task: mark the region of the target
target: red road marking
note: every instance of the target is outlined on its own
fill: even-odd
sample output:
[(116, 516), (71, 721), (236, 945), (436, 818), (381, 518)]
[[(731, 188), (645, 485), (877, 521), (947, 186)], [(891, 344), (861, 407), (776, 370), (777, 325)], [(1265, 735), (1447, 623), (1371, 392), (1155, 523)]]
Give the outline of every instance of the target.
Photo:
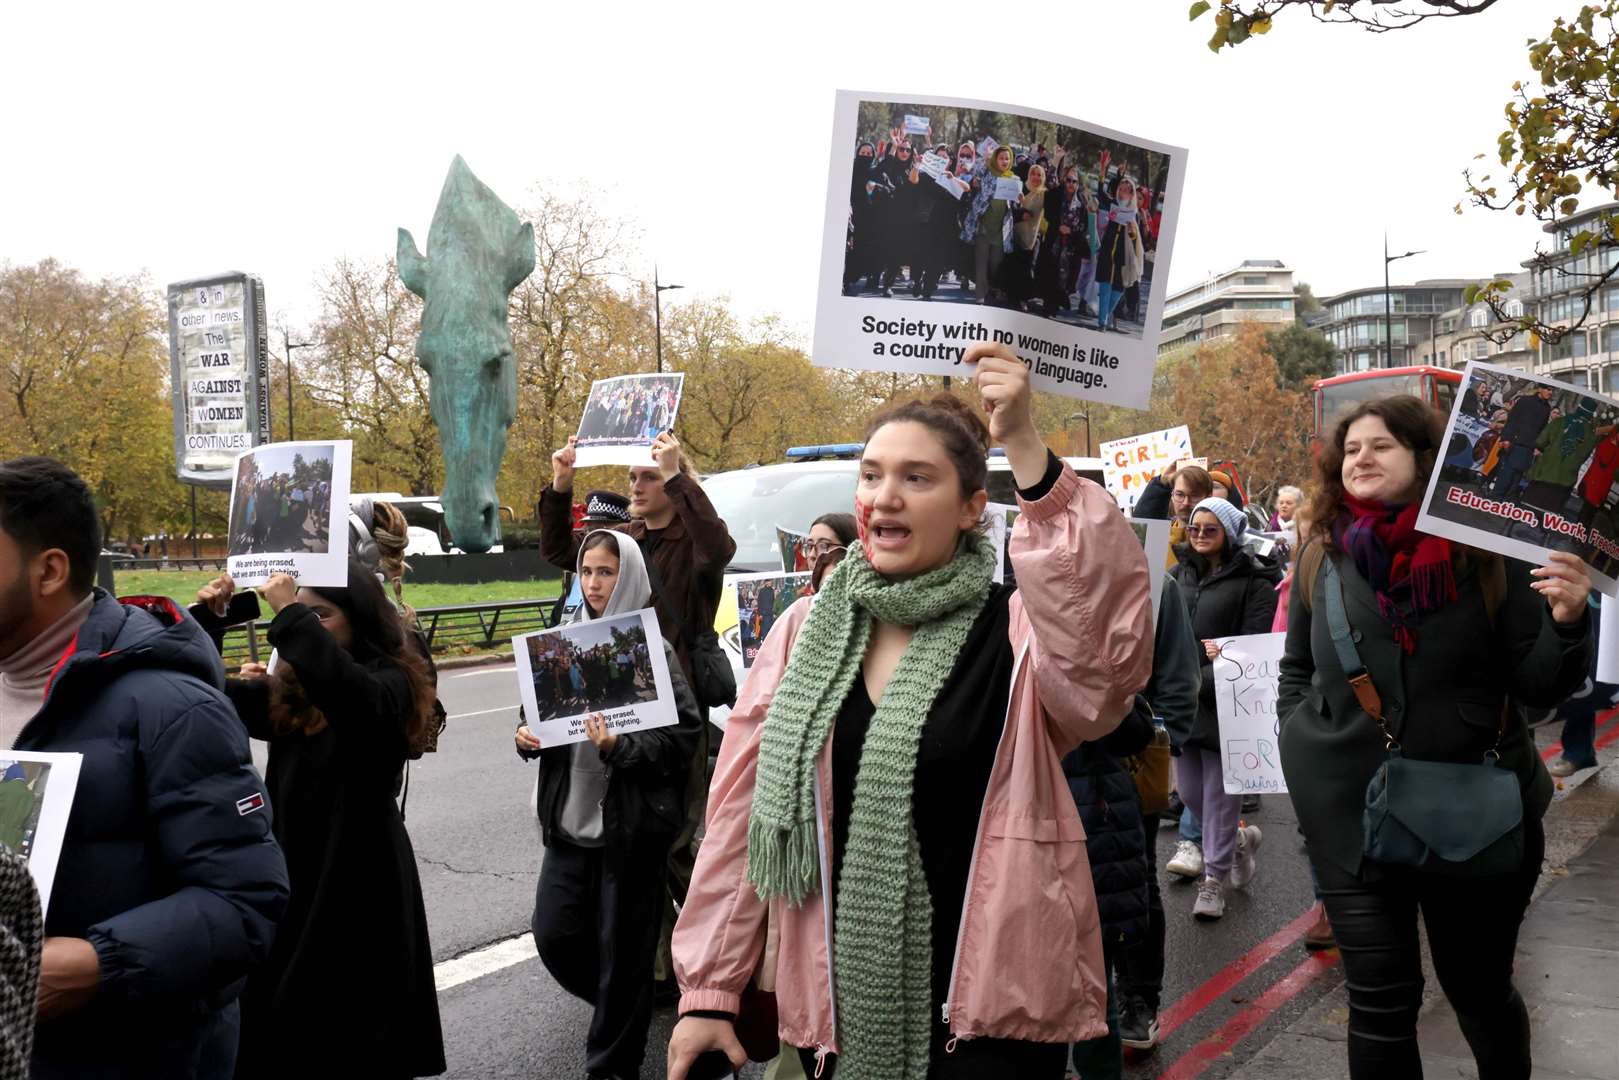
[(1175, 1002), (1160, 1015), (1160, 1039), (1166, 1039), (1173, 1031), (1299, 940), (1314, 920), (1315, 911), (1312, 907), (1240, 958), (1218, 971), (1200, 986)]
[[(1600, 749), (1612, 743), (1619, 734), (1619, 725), (1614, 725), (1615, 718), (1619, 716), (1619, 708), (1614, 708), (1598, 715), (1596, 724), (1599, 735), (1595, 742), (1595, 748)], [(1542, 753), (1543, 760), (1549, 761), (1562, 752), (1563, 747), (1560, 741), (1547, 747)]]
[(1156, 1080), (1193, 1080), (1202, 1074), (1213, 1061), (1226, 1053), (1267, 1019), (1279, 1008), (1321, 977), (1339, 962), (1338, 952), (1333, 950), (1313, 954), (1225, 1023), (1222, 1027), (1187, 1051), (1159, 1076)]
[[(1336, 949), (1314, 954), (1236, 1015), (1221, 1028), (1181, 1056), (1158, 1080), (1191, 1080), (1202, 1073), (1213, 1059), (1223, 1054), (1338, 961)], [(1313, 907), (1171, 1005), (1160, 1016), (1159, 1040), (1166, 1040), (1177, 1029), (1252, 974), (1297, 942), (1313, 921)], [(1619, 706), (1599, 715), (1596, 749), (1602, 749), (1619, 739)], [(1559, 741), (1542, 752), (1543, 759), (1549, 760), (1563, 749)]]

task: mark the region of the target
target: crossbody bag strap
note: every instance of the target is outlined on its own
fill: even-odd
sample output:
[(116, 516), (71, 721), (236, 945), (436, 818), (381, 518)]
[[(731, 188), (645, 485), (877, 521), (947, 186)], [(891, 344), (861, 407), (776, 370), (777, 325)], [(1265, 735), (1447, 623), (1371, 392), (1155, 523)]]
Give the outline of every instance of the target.
[(1366, 666), (1360, 656), (1347, 618), (1342, 581), (1333, 559), (1326, 555), (1321, 562), (1321, 573), (1324, 577), (1324, 602), (1330, 635), (1340, 664), (1362, 709), (1377, 722), (1390, 749), (1396, 748), (1398, 744), (1390, 732), (1384, 717), (1381, 699)]

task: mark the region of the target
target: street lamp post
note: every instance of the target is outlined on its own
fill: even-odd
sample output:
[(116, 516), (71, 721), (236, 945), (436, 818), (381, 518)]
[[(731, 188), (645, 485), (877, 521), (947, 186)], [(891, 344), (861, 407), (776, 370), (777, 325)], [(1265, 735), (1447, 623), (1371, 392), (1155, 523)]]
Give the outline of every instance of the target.
[(1087, 408), (1086, 410), (1069, 414), (1064, 421), (1065, 426), (1071, 425), (1074, 420), (1082, 418), (1085, 422), (1085, 431), (1086, 457), (1092, 456), (1091, 447), (1092, 443), (1090, 415)]
[(1400, 255), (1392, 256), (1388, 255), (1387, 236), (1385, 232), (1384, 243), (1385, 281), (1385, 341), (1386, 357), (1385, 368), (1392, 367), (1392, 327), (1389, 267), (1392, 262), (1424, 253), (1420, 250), (1409, 251)]
[(292, 349), (310, 347), (315, 344), (311, 342), (291, 343), (287, 332), (283, 328), (283, 336), (287, 386), (288, 424), (288, 431), (287, 438), (289, 442), (294, 440), (293, 384)]
[(684, 288), (679, 284), (673, 284), (665, 285), (660, 282), (656, 265), (655, 266), (654, 282), (655, 308), (655, 324), (657, 371), (660, 375), (663, 370), (661, 347), (661, 292)]

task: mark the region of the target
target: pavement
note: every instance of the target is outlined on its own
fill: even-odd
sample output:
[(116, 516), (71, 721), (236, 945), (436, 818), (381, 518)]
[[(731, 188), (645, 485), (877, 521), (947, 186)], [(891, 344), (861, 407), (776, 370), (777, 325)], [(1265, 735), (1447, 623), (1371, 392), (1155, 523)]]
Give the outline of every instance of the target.
[[(1619, 773), (1613, 741), (1619, 734), (1619, 717), (1609, 716), (1600, 731), (1611, 747), (1600, 754), (1601, 765), (1559, 782), (1557, 797), (1545, 818), (1548, 846), (1543, 872), (1521, 930), (1515, 966), (1515, 983), (1530, 1009), (1534, 1076), (1550, 1080), (1619, 1080)], [(1347, 993), (1340, 986), (1317, 1000), (1311, 1008), (1244, 1063), (1240, 1074), (1247, 1080), (1347, 1080)], [(1417, 1031), (1426, 1076), (1478, 1078), (1477, 1066), (1435, 977), (1423, 934), (1427, 992)], [(1556, 725), (1540, 728), (1536, 738), (1545, 748), (1556, 735)]]
[[(451, 718), (439, 751), (412, 765), (406, 815), (426, 899), (450, 1077), (543, 1079), (583, 1077), (583, 1041), (591, 1009), (559, 988), (536, 958), (527, 930), (543, 852), (528, 804), (535, 773), (511, 750), (517, 700), (516, 670), (508, 662), (445, 672), (439, 690)], [(1330, 1080), (1347, 1075), (1344, 1041), (1347, 1009), (1336, 951), (1307, 955), (1301, 941), (1313, 898), (1289, 800), (1266, 795), (1261, 812), (1248, 820), (1265, 830), (1257, 878), (1247, 891), (1229, 893), (1227, 916), (1213, 924), (1197, 923), (1189, 915), (1195, 891), (1190, 885), (1163, 884), (1168, 925), (1162, 1045), (1152, 1053), (1126, 1055), (1129, 1080), (1194, 1080), (1226, 1077)], [(1600, 728), (1602, 768), (1570, 777), (1547, 819), (1548, 857), (1542, 891), (1531, 908), (1519, 952), (1519, 985), (1533, 1009), (1539, 1076), (1619, 1078), (1619, 914), (1613, 906), (1619, 890), (1619, 715)], [(1435, 988), (1421, 1030), (1430, 1076), (1472, 1076), (1470, 1059)], [(675, 1016), (666, 1008), (655, 1013), (642, 1080), (663, 1077), (663, 1053)], [(1175, 846), (1175, 827), (1165, 822), (1156, 854), (1159, 873)], [(1557, 732), (1544, 727), (1537, 734), (1548, 748)], [(751, 1080), (763, 1074), (756, 1065), (742, 1074)]]

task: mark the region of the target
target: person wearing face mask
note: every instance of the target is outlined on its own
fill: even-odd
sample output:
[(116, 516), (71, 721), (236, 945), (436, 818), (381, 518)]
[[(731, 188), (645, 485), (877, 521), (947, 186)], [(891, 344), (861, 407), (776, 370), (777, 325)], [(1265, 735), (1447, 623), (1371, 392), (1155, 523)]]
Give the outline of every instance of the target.
[[(421, 752), (435, 731), (434, 695), (427, 666), (407, 637), (406, 625), (369, 566), (351, 557), (346, 587), (299, 587), (290, 575), (274, 574), (259, 593), (274, 613), (267, 636), (279, 655), (276, 670), (249, 663), (225, 686), (246, 733), (269, 744), (266, 782), (276, 836), (286, 854), (292, 897), (268, 962), (250, 977), (244, 998), (237, 1078), (282, 1077), (303, 1072), (397, 1078), (436, 1075), (446, 1070), (426, 914), (413, 850), (394, 793), (406, 759)], [(198, 604), (222, 615), (236, 587), (226, 574), (199, 591)]]
[(970, 184), (973, 195), (961, 236), (964, 243), (971, 245), (974, 253), (973, 277), (978, 303), (988, 303), (992, 281), (997, 279), (1003, 259), (1010, 246), (1010, 213), (1015, 203), (996, 196), (997, 180), (1017, 180), (1012, 170), (1013, 155), (1010, 147), (998, 147), (989, 160), (980, 162), (971, 175)]
[(872, 194), (875, 185), (871, 176), (875, 158), (875, 147), (869, 142), (863, 141), (857, 149), (851, 168), (850, 193), (850, 209), (851, 217), (849, 247), (846, 253), (843, 283), (845, 294), (858, 292), (857, 284), (863, 277), (869, 279), (877, 271), (873, 264), (876, 241)]
[[(623, 734), (610, 731), (601, 712), (586, 719), (587, 741), (546, 748), (525, 722), (516, 729), (515, 744), (520, 758), (541, 761), (532, 800), (546, 853), (536, 893), (532, 930), (540, 958), (563, 989), (595, 1006), (586, 1041), (586, 1069), (591, 1079), (639, 1076), (652, 1012), (652, 983), (667, 870), (667, 851), (684, 824), (686, 780), (704, 722), (668, 641), (664, 642), (679, 724)], [(579, 623), (640, 610), (650, 605), (651, 589), (640, 547), (624, 533), (604, 529), (591, 532), (582, 543), (577, 570), (584, 602), (571, 621)]]
[(913, 149), (908, 142), (900, 141), (892, 147), (892, 152), (877, 163), (874, 171), (880, 175), (885, 196), (877, 204), (879, 243), (878, 264), (881, 270), (879, 294), (888, 298), (898, 284), (902, 269), (910, 267), (913, 287), (916, 283), (914, 262), (920, 201), (920, 179)]
[[(1423, 915), (1433, 964), (1484, 1080), (1520, 1080), (1531, 1075), (1529, 1015), (1511, 980), (1517, 933), (1544, 859), (1542, 818), (1554, 789), (1527, 727), (1522, 707), (1552, 707), (1581, 687), (1591, 660), (1590, 575), (1580, 559), (1558, 552), (1538, 569), (1418, 531), (1419, 506), (1444, 441), (1446, 417), (1416, 397), (1396, 396), (1363, 403), (1340, 420), (1323, 443), (1292, 593), (1277, 707), (1281, 764), (1345, 967), (1349, 990), (1348, 1063), (1354, 1080), (1399, 1080), (1423, 1075), (1416, 1033), (1424, 983), (1416, 920)], [(1398, 759), (1453, 775), (1455, 768), (1504, 770), (1511, 779), (1504, 808), (1499, 788), (1440, 783), (1461, 815), (1447, 816), (1450, 831), (1497, 823), (1481, 840), (1496, 852), (1488, 862), (1437, 867), (1387, 848), (1363, 825), (1380, 803), (1368, 785), (1394, 763)], [(1428, 833), (1429, 815), (1412, 813), (1411, 832)]]
[(1046, 170), (1037, 163), (1028, 169), (1026, 189), (1019, 203), (1013, 207), (1014, 220), (1012, 249), (1002, 269), (1009, 300), (1021, 310), (1026, 310), (1035, 290), (1034, 271), (1035, 256), (1047, 227), (1045, 212), (1048, 192), (1045, 185)]
[[(990, 424), (953, 394), (892, 406), (871, 419), (855, 499), (861, 537), (811, 601), (789, 608), (756, 659), (730, 718), (696, 877), (676, 931), (676, 965), (683, 995), (668, 1058), (670, 1080), (684, 1080), (697, 1055), (718, 1049), (738, 1068), (744, 1057), (731, 1021), (763, 951), (767, 909), (779, 928), (775, 971), (780, 1035), (823, 1080), (834, 1080), (841, 1060), (861, 1076), (911, 1080), (999, 1076), (1061, 1080), (1068, 1043), (1106, 1033), (1106, 998), (1096, 906), (1077, 810), (1064, 782), (1061, 759), (1082, 740), (1103, 738), (1118, 725), (1151, 671), (1152, 631), (1146, 560), (1105, 489), (1078, 477), (1044, 447), (1031, 418), (1028, 370), (1005, 345), (973, 345), (967, 352)], [(990, 441), (1004, 446), (1023, 508), (1009, 543), (1018, 586), (992, 585), (997, 553), (980, 533)]]
[(1243, 546), (1248, 519), (1227, 500), (1211, 496), (1197, 503), (1186, 526), (1187, 542), (1179, 547), (1174, 575), (1184, 598), (1200, 653), (1201, 679), (1197, 719), (1176, 763), (1176, 784), (1184, 803), (1201, 824), (1203, 875), (1192, 913), (1201, 921), (1223, 917), (1226, 887), (1245, 888), (1254, 875), (1256, 852), (1263, 836), (1257, 826), (1242, 826), (1238, 819), (1242, 796), (1225, 792), (1212, 661), (1218, 656), (1218, 639), (1269, 632), (1274, 613), (1279, 572)]
[(1107, 215), (1107, 224), (1100, 241), (1096, 277), (1099, 287), (1098, 308), (1098, 330), (1114, 330), (1114, 310), (1129, 288), (1140, 280), (1144, 264), (1144, 253), (1135, 199), (1135, 185), (1129, 177), (1121, 175), (1115, 182)]

